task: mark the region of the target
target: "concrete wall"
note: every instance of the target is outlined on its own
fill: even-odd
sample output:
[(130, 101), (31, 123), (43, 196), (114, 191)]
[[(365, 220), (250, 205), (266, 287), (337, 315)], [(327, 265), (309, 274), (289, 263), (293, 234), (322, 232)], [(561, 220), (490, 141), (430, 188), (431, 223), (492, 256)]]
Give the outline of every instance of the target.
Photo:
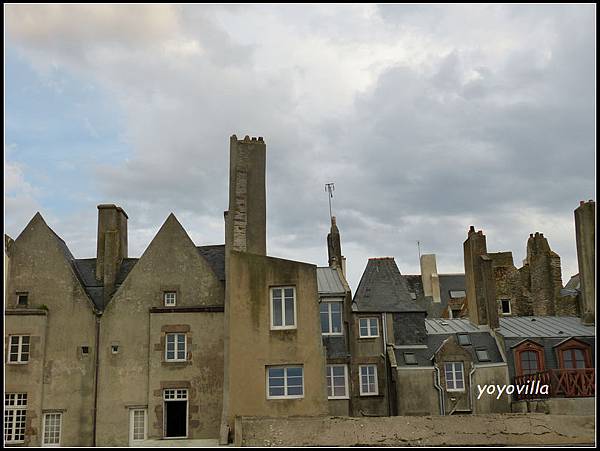
[[(188, 388), (190, 412), (188, 438), (204, 438), (218, 436), (222, 393), (223, 351), (223, 313), (202, 311), (202, 307), (223, 306), (224, 288), (176, 219), (171, 214), (114, 296), (102, 317), (100, 337), (100, 360), (98, 412), (98, 444), (104, 446), (127, 445), (129, 430), (129, 407), (148, 407), (148, 438), (162, 438), (162, 388)], [(164, 336), (169, 331), (180, 331), (186, 333), (189, 361), (181, 363), (164, 363)], [(177, 306), (170, 309), (164, 309), (163, 291), (177, 291)], [(119, 344), (119, 353), (113, 354), (110, 347), (114, 344)]]
[(401, 416), (405, 416), (440, 415), (440, 407), (439, 392), (434, 385), (436, 374), (434, 368), (397, 368), (393, 373), (394, 383), (396, 390), (397, 414)]
[[(230, 430), (234, 428), (234, 418), (243, 415), (269, 415), (278, 416), (301, 415), (324, 415), (328, 410), (325, 371), (325, 354), (321, 339), (319, 308), (315, 265), (240, 252), (231, 251), (229, 258), (228, 301), (226, 313), (229, 332), (229, 348), (226, 354), (229, 377), (227, 420)], [(268, 365), (303, 365), (304, 383), (304, 398), (267, 400), (266, 373)], [(284, 330), (270, 330), (270, 288), (274, 286), (295, 286), (296, 292), (297, 328)]]
[(595, 415), (596, 401), (594, 397), (588, 398), (551, 398), (543, 400), (519, 401), (512, 403), (511, 407), (513, 413), (539, 413), (557, 415)]
[[(16, 292), (29, 292), (29, 306), (27, 310), (47, 309), (47, 316), (25, 315), (7, 315), (5, 335), (32, 333), (32, 354), (28, 364), (19, 366), (7, 365), (6, 388), (8, 392), (28, 392), (28, 445), (41, 446), (42, 410), (57, 410), (63, 412), (61, 446), (92, 445), (92, 439), (94, 395), (95, 327), (95, 315), (90, 301), (75, 275), (63, 249), (64, 244), (50, 229), (38, 212), (11, 246), (11, 264), (7, 292), (16, 301)], [(82, 345), (89, 346), (89, 354), (83, 356), (80, 349)]]
[(483, 364), (475, 365), (475, 370), (472, 376), (472, 389), (471, 394), (474, 414), (506, 413), (511, 411), (511, 396), (504, 394), (497, 400), (497, 395), (489, 395), (485, 393), (477, 400), (477, 396), (479, 393), (478, 384), (482, 389), (486, 385), (498, 385), (502, 386), (510, 384), (510, 380), (507, 363), (501, 364), (491, 364), (487, 365)]
[(595, 434), (595, 416), (570, 416), (535, 414), (496, 414), (494, 415), (462, 415), (439, 417), (338, 418), (327, 417), (319, 418), (243, 418), (238, 422), (235, 444), (239, 446), (476, 446), (558, 445), (594, 444)]

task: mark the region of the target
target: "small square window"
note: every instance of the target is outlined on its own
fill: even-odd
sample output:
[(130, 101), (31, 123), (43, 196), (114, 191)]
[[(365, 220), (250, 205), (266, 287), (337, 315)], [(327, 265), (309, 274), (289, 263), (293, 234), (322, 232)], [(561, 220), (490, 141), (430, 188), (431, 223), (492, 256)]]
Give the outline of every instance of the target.
[(118, 344), (115, 344), (111, 345), (111, 352), (112, 354), (116, 354), (119, 353), (119, 346)]
[(378, 325), (378, 318), (359, 318), (359, 338), (371, 338), (379, 336)]
[(176, 306), (176, 296), (177, 298), (176, 292), (172, 291), (168, 291), (170, 292), (164, 292), (164, 305), (167, 306)]
[(89, 353), (89, 346), (81, 346), (81, 351), (82, 355), (88, 355)]
[(28, 293), (18, 293), (17, 296), (17, 305), (21, 307), (25, 307), (28, 306)]
[(404, 353), (404, 359), (406, 364), (409, 365), (416, 365), (417, 363), (416, 357), (414, 353)]
[(476, 352), (477, 357), (480, 362), (486, 361), (490, 361), (489, 355), (487, 350), (485, 349), (477, 349)]
[(458, 334), (458, 340), (459, 344), (463, 346), (467, 345), (471, 345), (471, 343), (470, 336), (467, 334)]

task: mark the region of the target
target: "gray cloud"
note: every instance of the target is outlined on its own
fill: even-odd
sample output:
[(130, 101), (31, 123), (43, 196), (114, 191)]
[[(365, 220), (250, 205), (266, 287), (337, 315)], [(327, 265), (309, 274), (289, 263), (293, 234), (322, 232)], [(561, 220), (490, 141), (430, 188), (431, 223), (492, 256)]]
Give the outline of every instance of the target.
[[(517, 265), (524, 256), (527, 234), (540, 229), (563, 259), (563, 279), (577, 271), (572, 213), (581, 198), (594, 198), (595, 102), (595, 9), (585, 6), (421, 6), (297, 7), (292, 6), (156, 7), (55, 8), (48, 17), (45, 7), (13, 5), (7, 9), (7, 30), (13, 42), (39, 71), (54, 63), (101, 85), (125, 116), (123, 138), (133, 151), (125, 162), (100, 166), (95, 177), (98, 201), (121, 203), (129, 213), (132, 253), (141, 253), (170, 211), (174, 211), (197, 243), (223, 242), (222, 216), (227, 200), (228, 135), (264, 135), (268, 149), (268, 229), (271, 254), (325, 264), (328, 211), (324, 182), (336, 181), (334, 209), (341, 230), (351, 283), (355, 288), (369, 256), (395, 255), (402, 273), (418, 272), (416, 240), (422, 241), (423, 251), (437, 253), (440, 271), (462, 271), (462, 242), (471, 223), (486, 231), (489, 250), (513, 250)], [(88, 239), (66, 225), (61, 231), (72, 247), (88, 255), (94, 252), (94, 203), (79, 221), (85, 220)]]

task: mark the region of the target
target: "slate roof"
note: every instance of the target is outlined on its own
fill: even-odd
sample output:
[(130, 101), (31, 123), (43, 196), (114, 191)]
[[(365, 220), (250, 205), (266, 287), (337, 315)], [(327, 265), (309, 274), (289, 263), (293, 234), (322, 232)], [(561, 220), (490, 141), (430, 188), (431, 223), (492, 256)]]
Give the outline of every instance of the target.
[(346, 292), (337, 270), (329, 267), (317, 267), (316, 271), (317, 273), (317, 282), (319, 295), (336, 295), (345, 296)]
[[(427, 348), (421, 347), (410, 347), (394, 348), (394, 352), (396, 357), (396, 362), (399, 367), (408, 367), (423, 366), (428, 367), (433, 366), (432, 358), (443, 342), (453, 334), (447, 334), (438, 333), (428, 335), (427, 340)], [(495, 338), (488, 332), (478, 331), (469, 333), (471, 341), (471, 345), (462, 345), (462, 347), (470, 353), (473, 363), (478, 364), (503, 363), (502, 355), (499, 350)], [(485, 349), (488, 354), (489, 360), (480, 362), (475, 351), (480, 349)], [(407, 364), (404, 358), (404, 353), (413, 353), (418, 364)]]
[(529, 338), (533, 337), (548, 338), (584, 337), (585, 336), (591, 337), (595, 336), (595, 327), (582, 325), (580, 318), (576, 317), (540, 316), (533, 316), (531, 317), (505, 317), (499, 319), (500, 324), (500, 328), (499, 332), (506, 338)]
[(368, 262), (355, 294), (353, 302), (353, 310), (361, 312), (421, 312), (426, 310), (422, 303), (419, 303), (411, 298), (406, 281), (402, 276), (393, 258), (387, 257), (385, 258), (371, 258)]
[(563, 296), (576, 296), (581, 293), (580, 284), (580, 278), (579, 274), (575, 274), (577, 275), (572, 276), (565, 286), (565, 287), (560, 290), (560, 294)]
[(450, 334), (460, 332), (474, 333), (480, 331), (477, 326), (472, 324), (468, 319), (448, 319), (441, 318), (437, 319), (426, 319), (425, 324), (428, 334)]
[(211, 268), (217, 277), (220, 282), (225, 282), (225, 245), (223, 244), (221, 245), (214, 245), (198, 246), (197, 248), (201, 256), (205, 258)]
[(415, 293), (417, 297), (417, 301), (421, 302), (426, 308), (429, 317), (441, 317), (443, 312), (449, 304), (450, 300), (450, 291), (461, 290), (466, 291), (466, 283), (464, 274), (439, 274), (440, 293), (441, 303), (434, 303), (431, 296), (425, 297), (423, 289), (421, 275), (404, 275), (403, 277), (406, 281), (410, 292)]

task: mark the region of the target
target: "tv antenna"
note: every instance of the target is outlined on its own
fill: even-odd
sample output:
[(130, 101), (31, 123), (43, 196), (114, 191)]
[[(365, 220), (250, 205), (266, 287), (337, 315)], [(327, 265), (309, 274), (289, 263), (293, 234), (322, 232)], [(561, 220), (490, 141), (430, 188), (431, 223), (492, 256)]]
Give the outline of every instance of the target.
[(325, 184), (325, 191), (329, 194), (328, 198), (329, 202), (329, 206), (330, 218), (332, 218), (332, 213), (331, 200), (333, 197), (333, 192), (335, 191), (334, 182), (330, 182)]
[(421, 241), (417, 240), (417, 244), (418, 250), (419, 262), (420, 260), (421, 255), (420, 246), (420, 242)]

